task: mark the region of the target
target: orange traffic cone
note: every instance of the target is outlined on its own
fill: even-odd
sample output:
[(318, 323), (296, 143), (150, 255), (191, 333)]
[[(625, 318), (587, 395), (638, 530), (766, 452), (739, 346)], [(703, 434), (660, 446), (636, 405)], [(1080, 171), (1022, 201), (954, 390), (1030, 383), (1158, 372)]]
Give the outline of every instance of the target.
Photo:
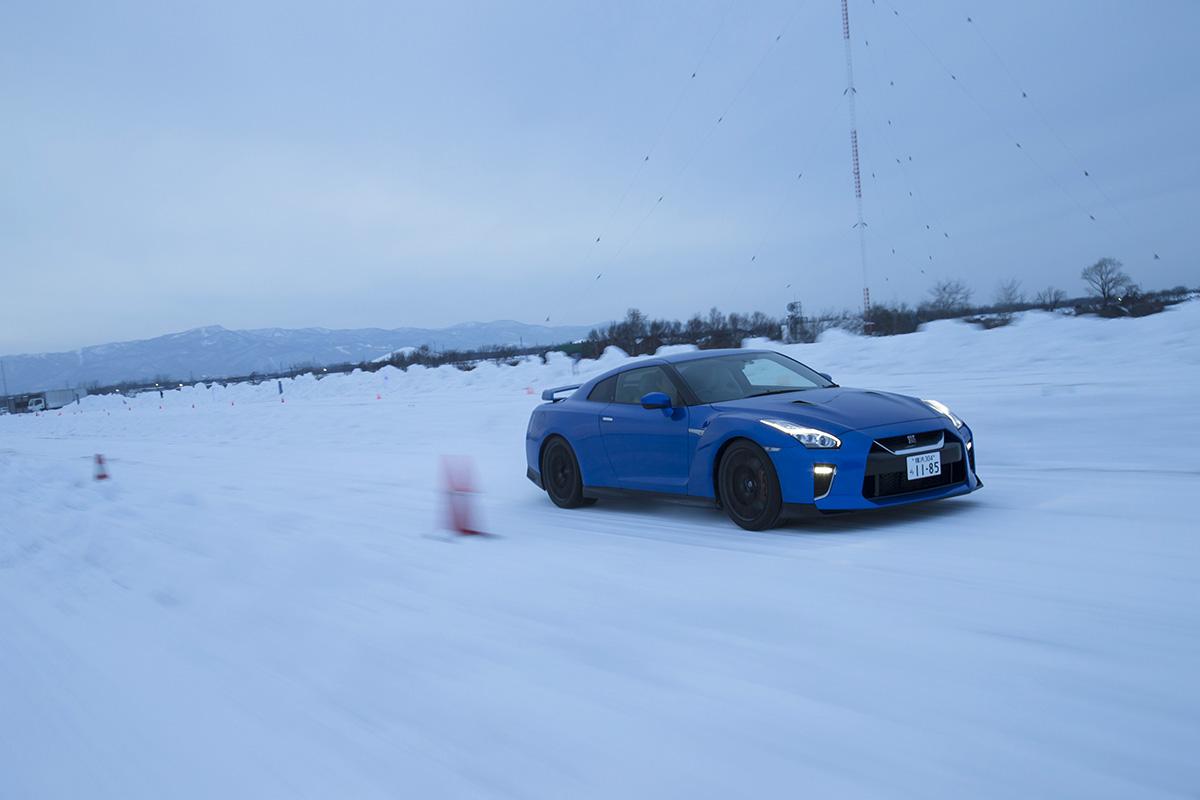
[(95, 454), (95, 480), (100, 481), (109, 479), (109, 474), (107, 473), (105, 460), (102, 454)]
[(484, 532), (476, 528), (472, 520), (471, 507), (471, 497), (475, 492), (470, 461), (464, 458), (451, 459), (443, 457), (443, 476), (447, 501), (448, 523), (450, 529), (462, 535), (480, 535)]

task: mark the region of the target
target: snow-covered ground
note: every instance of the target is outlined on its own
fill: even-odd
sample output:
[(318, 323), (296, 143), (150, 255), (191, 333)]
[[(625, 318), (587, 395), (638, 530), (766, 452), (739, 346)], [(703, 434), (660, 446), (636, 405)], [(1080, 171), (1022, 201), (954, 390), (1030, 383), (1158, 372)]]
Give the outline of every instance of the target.
[[(897, 511), (820, 519), (771, 533), (747, 534), (710, 509), (608, 502), (576, 512), (556, 509), (524, 478), (523, 431), (541, 388), (573, 381), (570, 362), (308, 379), (269, 385), (89, 400), (58, 415), (0, 417), (0, 798), (791, 797), (1194, 797), (1200, 789), (1200, 437), (1200, 302), (1140, 320), (1099, 320), (1026, 314), (1013, 326), (988, 332), (950, 321), (909, 336), (870, 340), (834, 333), (815, 345), (782, 348), (843, 382), (941, 398), (974, 427), (985, 490), (967, 498)], [(447, 539), (438, 482), (442, 454), (474, 457), (481, 524), (493, 538)], [(113, 479), (92, 482), (92, 454), (106, 454)], [(620, 362), (617, 354), (582, 365), (581, 377)]]

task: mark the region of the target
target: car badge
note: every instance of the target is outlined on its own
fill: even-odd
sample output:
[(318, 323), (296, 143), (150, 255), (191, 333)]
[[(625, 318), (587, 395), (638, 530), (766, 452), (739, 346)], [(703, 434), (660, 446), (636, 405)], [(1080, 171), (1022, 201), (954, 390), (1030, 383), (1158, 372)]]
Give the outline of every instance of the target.
[(911, 445), (915, 444), (917, 440), (916, 436), (910, 433), (907, 437), (907, 444)]

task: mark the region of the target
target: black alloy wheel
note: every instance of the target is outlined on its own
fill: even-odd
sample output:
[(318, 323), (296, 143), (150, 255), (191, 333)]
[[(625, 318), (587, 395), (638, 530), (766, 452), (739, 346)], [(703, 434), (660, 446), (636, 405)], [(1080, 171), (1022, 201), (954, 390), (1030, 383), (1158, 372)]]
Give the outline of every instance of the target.
[(739, 440), (730, 445), (720, 461), (718, 476), (718, 486), (721, 503), (731, 520), (744, 529), (758, 531), (769, 529), (778, 522), (782, 509), (782, 499), (777, 475), (770, 458), (762, 448), (748, 440)]
[(596, 500), (583, 497), (583, 487), (578, 462), (573, 451), (565, 439), (554, 437), (547, 443), (543, 452), (541, 467), (542, 484), (553, 503), (562, 508), (575, 508), (590, 505)]

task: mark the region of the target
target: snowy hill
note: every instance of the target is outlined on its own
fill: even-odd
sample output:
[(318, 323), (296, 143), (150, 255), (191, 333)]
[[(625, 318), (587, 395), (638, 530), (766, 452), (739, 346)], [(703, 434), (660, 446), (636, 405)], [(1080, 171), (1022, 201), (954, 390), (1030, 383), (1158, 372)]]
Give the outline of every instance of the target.
[[(868, 338), (830, 331), (816, 344), (779, 347), (846, 384), (942, 399), (972, 425), (984, 489), (968, 497), (922, 506), (814, 519), (769, 533), (745, 533), (716, 510), (624, 500), (566, 512), (525, 479), (524, 433), (539, 391), (627, 362), (617, 351), (574, 367), (566, 356), (462, 372), (451, 367), (303, 378), (271, 384), (88, 398), (58, 414), (0, 416), (0, 731), (0, 796), (16, 798), (645, 798), (1185, 798), (1200, 788), (1200, 544), (1192, 501), (1200, 473), (1200, 302), (1145, 318), (1108, 320), (1030, 313), (995, 331), (946, 320), (904, 337)], [(447, 539), (440, 456), (470, 453), (476, 469), (475, 522), (496, 537)], [(91, 481), (92, 454), (108, 455), (111, 480)]]
[(545, 326), (506, 321), (468, 322), (441, 329), (406, 328), (329, 330), (324, 328), (229, 330), (216, 325), (148, 339), (86, 347), (78, 351), (3, 357), (10, 393), (151, 379), (161, 376), (182, 380), (247, 374), (257, 371), (279, 371), (298, 364), (324, 364), (369, 361), (402, 348), (427, 344), (443, 350), (499, 345), (537, 345), (562, 343), (584, 337), (592, 326)]

